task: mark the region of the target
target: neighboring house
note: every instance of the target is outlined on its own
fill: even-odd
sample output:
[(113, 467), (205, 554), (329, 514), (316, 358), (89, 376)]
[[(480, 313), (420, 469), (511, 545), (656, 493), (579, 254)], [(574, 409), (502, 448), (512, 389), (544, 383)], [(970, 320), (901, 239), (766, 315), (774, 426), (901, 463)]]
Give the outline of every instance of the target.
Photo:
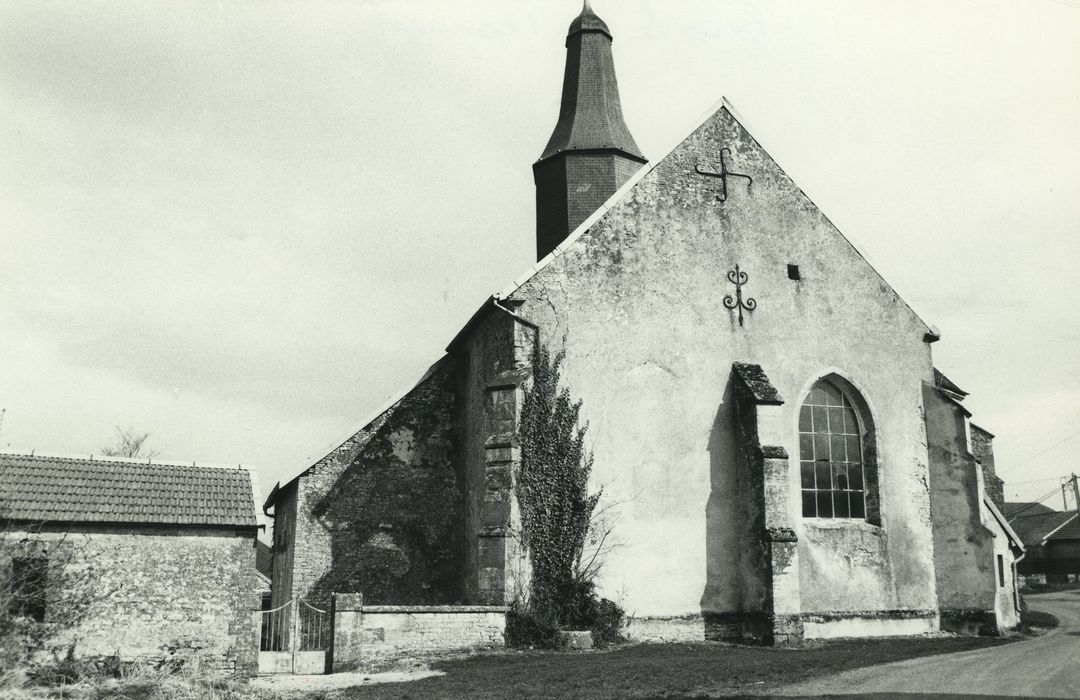
[[(940, 337), (894, 290), (782, 169), (726, 101), (654, 165), (645, 162), (622, 117), (612, 57), (610, 28), (587, 6), (569, 28), (561, 117), (535, 166), (538, 262), (480, 306), (421, 380), (367, 420), (336, 449), (274, 488), (265, 505), (274, 514), (273, 594), (276, 606), (296, 596), (324, 605), (333, 593), (363, 593), (365, 604), (508, 604), (523, 594), (527, 558), (520, 541), (518, 422), (538, 343), (562, 359), (562, 379), (588, 427), (595, 490), (603, 487), (619, 546), (608, 554), (598, 582), (602, 593), (621, 602), (634, 619), (631, 634), (796, 643), (803, 638), (924, 633), (939, 629), (940, 592), (977, 581), (979, 600), (948, 598), (948, 605), (985, 612), (999, 609), (992, 573), (999, 555), (1007, 572), (1017, 549), (981, 489), (976, 461), (934, 441), (968, 441), (965, 425), (939, 432), (924, 418), (925, 396), (937, 396), (931, 347)], [(980, 539), (957, 566), (939, 567), (930, 487), (939, 448), (942, 459), (964, 458), (943, 476), (959, 485), (933, 494), (934, 504), (956, 505), (955, 531)]]
[(1019, 572), (1025, 577), (1049, 583), (1080, 579), (1080, 519), (1076, 511), (1057, 511), (1037, 502), (1005, 503), (1005, 511), (1010, 523), (1023, 540), (1029, 554), (1020, 565)]
[(961, 403), (967, 394), (936, 369), (935, 383), (923, 385), (930, 473), (930, 491), (934, 531), (934, 547), (938, 601), (943, 629), (965, 633), (1000, 633), (1019, 626), (1020, 601), (1015, 563), (1024, 557), (1024, 548), (1019, 537), (1008, 524), (996, 501), (1001, 495), (1000, 480), (994, 472), (992, 434), (969, 422), (971, 414)]
[(34, 621), (49, 633), (48, 649), (55, 655), (75, 654), (76, 658), (114, 656), (127, 660), (199, 657), (201, 666), (249, 674), (257, 667), (258, 633), (254, 611), (259, 609), (256, 545), (257, 523), (252, 472), (243, 468), (221, 468), (109, 458), (82, 458), (0, 453), (0, 576), (12, 585), (7, 614)]

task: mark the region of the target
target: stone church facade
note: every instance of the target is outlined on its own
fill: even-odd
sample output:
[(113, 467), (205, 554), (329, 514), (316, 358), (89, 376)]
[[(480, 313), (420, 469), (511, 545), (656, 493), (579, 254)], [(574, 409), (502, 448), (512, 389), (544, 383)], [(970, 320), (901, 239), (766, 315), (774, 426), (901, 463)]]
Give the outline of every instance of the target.
[[(327, 456), (272, 492), (267, 504), (275, 516), (274, 598), (281, 601), (294, 594), (325, 599), (331, 592), (358, 591), (373, 603), (508, 604), (524, 584), (527, 559), (519, 544), (514, 472), (520, 458), (516, 423), (537, 342), (563, 357), (562, 382), (581, 403), (594, 456), (593, 479), (619, 518), (600, 580), (601, 592), (620, 602), (642, 630), (689, 630), (693, 636), (787, 643), (810, 637), (924, 633), (939, 628), (941, 611), (924, 391), (937, 391), (931, 346), (940, 337), (893, 289), (776, 163), (726, 101), (667, 155), (647, 166), (622, 117), (611, 57), (612, 32), (587, 6), (569, 29), (561, 118), (534, 171), (537, 188), (537, 265), (482, 304), (422, 380)], [(960, 527), (985, 527), (969, 517)]]

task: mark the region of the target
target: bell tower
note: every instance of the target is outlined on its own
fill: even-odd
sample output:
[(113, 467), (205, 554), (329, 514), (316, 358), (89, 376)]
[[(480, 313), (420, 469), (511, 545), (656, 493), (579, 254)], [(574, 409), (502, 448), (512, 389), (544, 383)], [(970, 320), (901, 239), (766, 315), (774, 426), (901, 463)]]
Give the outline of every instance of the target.
[(647, 161), (636, 144), (623, 118), (612, 54), (612, 36), (605, 22), (596, 15), (586, 0), (582, 12), (570, 25), (566, 42), (567, 54), (559, 119), (543, 153), (533, 167), (536, 190), (537, 260), (545, 257), (619, 188)]

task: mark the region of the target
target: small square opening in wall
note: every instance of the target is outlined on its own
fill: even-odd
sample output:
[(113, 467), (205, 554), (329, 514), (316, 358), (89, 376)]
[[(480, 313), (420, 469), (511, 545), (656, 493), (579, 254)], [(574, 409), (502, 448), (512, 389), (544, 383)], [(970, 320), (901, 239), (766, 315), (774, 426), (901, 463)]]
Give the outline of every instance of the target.
[(787, 264), (787, 272), (789, 279), (794, 280), (800, 280), (801, 276), (800, 272), (799, 265), (795, 264)]

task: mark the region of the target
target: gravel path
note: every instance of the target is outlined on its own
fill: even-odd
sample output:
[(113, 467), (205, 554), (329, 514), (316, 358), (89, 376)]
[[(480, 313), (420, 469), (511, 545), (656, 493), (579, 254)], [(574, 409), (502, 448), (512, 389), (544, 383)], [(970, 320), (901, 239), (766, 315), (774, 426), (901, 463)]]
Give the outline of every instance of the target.
[(1051, 613), (1060, 620), (1060, 626), (1037, 638), (982, 650), (919, 658), (856, 670), (772, 690), (771, 695), (805, 696), (873, 694), (877, 698), (899, 693), (908, 698), (920, 694), (1017, 697), (1080, 698), (1080, 590), (1026, 596), (1031, 609)]

